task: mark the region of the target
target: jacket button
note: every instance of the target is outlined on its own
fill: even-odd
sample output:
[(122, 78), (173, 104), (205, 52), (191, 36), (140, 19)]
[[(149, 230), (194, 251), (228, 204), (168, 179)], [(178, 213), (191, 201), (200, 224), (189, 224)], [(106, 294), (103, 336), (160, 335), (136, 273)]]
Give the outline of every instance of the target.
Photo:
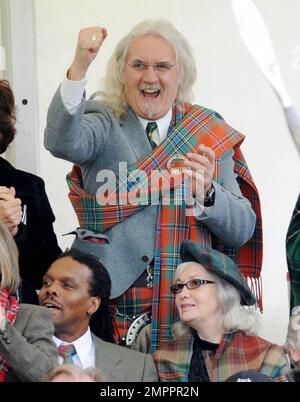
[(143, 256), (142, 259), (144, 262), (148, 262), (149, 261), (149, 257), (147, 256)]

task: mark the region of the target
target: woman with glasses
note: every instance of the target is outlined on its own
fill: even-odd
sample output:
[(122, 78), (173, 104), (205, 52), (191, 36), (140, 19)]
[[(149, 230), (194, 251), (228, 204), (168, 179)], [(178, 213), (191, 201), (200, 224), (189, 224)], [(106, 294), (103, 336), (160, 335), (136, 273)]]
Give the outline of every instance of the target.
[(175, 297), (175, 303), (180, 319), (173, 327), (174, 340), (157, 351), (153, 354), (161, 381), (217, 382), (224, 381), (230, 376), (243, 370), (255, 370), (273, 378), (287, 371), (288, 365), (283, 349), (253, 334), (258, 318), (253, 308), (245, 307), (255, 305), (256, 300), (238, 267), (230, 258), (212, 249), (187, 240), (182, 243), (180, 252), (183, 263), (177, 267), (171, 290)]

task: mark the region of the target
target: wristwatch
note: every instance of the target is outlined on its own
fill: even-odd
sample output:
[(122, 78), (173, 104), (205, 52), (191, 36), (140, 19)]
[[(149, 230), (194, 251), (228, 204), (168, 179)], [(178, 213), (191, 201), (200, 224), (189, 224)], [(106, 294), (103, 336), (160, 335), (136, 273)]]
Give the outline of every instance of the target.
[(214, 205), (215, 195), (215, 189), (213, 185), (212, 186), (209, 190), (208, 190), (204, 199), (204, 207), (210, 207)]

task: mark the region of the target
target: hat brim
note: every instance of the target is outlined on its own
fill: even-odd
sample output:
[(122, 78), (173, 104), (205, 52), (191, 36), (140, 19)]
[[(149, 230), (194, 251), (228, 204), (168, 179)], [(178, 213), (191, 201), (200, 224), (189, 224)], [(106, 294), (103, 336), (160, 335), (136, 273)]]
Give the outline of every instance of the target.
[(241, 296), (241, 304), (249, 306), (256, 304), (257, 300), (251, 291), (245, 279), (236, 264), (227, 256), (217, 251), (206, 246), (201, 245), (189, 240), (186, 240), (182, 243), (180, 251), (182, 262), (196, 262), (202, 265), (207, 269), (213, 272), (219, 277), (233, 286), (238, 290)]

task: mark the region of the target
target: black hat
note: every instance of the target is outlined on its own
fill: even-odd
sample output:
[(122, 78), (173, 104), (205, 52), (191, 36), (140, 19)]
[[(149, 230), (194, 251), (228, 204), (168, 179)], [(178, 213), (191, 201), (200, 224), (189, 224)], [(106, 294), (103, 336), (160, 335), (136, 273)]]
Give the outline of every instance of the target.
[(211, 271), (224, 280), (228, 282), (238, 290), (241, 296), (241, 304), (250, 306), (256, 303), (256, 299), (249, 287), (244, 277), (240, 271), (236, 263), (227, 256), (209, 247), (201, 245), (189, 240), (183, 240), (180, 251), (182, 261), (185, 262), (193, 261), (202, 265), (206, 268)]

